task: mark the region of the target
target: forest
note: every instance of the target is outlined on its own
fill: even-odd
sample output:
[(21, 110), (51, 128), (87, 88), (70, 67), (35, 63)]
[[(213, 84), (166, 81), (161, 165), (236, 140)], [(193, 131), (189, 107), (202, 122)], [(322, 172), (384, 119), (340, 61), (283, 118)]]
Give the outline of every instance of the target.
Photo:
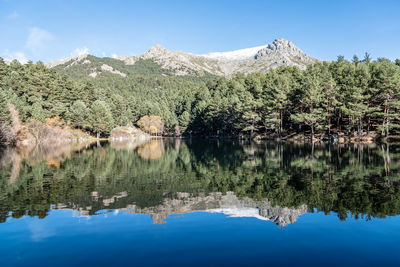
[(313, 138), (317, 136), (339, 134), (350, 136), (366, 136), (373, 134), (380, 137), (395, 136), (400, 134), (400, 59), (393, 62), (387, 59), (372, 61), (367, 53), (364, 59), (360, 60), (355, 56), (351, 62), (340, 55), (336, 61), (315, 63), (304, 70), (293, 67), (281, 67), (264, 73), (238, 74), (230, 78), (216, 77), (211, 75), (195, 76), (172, 76), (164, 73), (158, 65), (144, 60), (137, 65), (140, 70), (125, 77), (108, 73), (103, 73), (95, 78), (54, 68), (49, 69), (42, 62), (34, 63), (30, 62), (24, 65), (15, 61), (7, 64), (0, 58), (0, 127), (1, 137), (11, 124), (10, 103), (17, 108), (21, 122), (37, 121), (44, 123), (49, 119), (57, 118), (62, 124), (106, 137), (115, 126), (136, 125), (139, 119), (146, 115), (159, 116), (163, 123), (163, 135), (191, 135), (262, 138), (283, 137), (296, 134)]

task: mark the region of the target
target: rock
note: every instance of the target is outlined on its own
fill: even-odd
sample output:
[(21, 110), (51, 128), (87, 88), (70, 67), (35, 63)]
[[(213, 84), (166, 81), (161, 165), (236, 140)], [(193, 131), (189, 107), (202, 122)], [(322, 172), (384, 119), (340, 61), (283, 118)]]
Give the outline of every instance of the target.
[(107, 71), (111, 73), (120, 75), (120, 76), (124, 77), (128, 76), (126, 74), (114, 69), (112, 69), (114, 68), (108, 65), (104, 64), (101, 67), (101, 68), (103, 71)]
[(140, 130), (135, 127), (125, 126), (120, 126), (113, 129), (110, 134), (110, 139), (113, 141), (121, 141), (133, 139), (149, 139), (150, 137), (149, 135)]
[(87, 53), (83, 53), (83, 54), (73, 57), (69, 57), (62, 59), (50, 62), (48, 62), (44, 63), (45, 66), (49, 68), (52, 68), (62, 64), (69, 63), (69, 66), (71, 66), (79, 63), (86, 64), (88, 63), (86, 59), (88, 55)]
[(315, 59), (305, 54), (297, 47), (291, 41), (280, 38), (274, 40), (274, 42), (270, 44), (266, 47), (257, 52), (255, 59), (259, 61), (266, 61), (265, 64), (274, 65), (278, 65), (295, 66), (300, 68), (305, 69), (308, 64), (315, 63), (316, 61)]

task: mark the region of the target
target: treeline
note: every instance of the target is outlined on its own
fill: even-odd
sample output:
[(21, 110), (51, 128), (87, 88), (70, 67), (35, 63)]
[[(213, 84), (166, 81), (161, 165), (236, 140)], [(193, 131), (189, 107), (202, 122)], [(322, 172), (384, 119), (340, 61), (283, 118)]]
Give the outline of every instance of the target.
[(150, 69), (157, 68), (148, 62), (142, 64), (145, 68), (142, 74), (133, 73), (124, 78), (110, 73), (103, 73), (95, 78), (46, 68), (42, 63), (21, 65), (15, 60), (9, 66), (0, 59), (0, 121), (4, 124), (11, 121), (7, 106), (10, 102), (16, 106), (23, 122), (34, 120), (45, 122), (47, 118), (58, 117), (73, 127), (106, 136), (114, 126), (135, 124), (144, 115), (152, 115), (162, 117), (164, 134), (188, 134), (230, 136), (285, 136), (295, 134), (303, 134), (307, 135), (339, 133), (355, 136), (364, 136), (373, 132), (382, 136), (397, 135), (400, 131), (400, 61), (392, 62), (386, 59), (370, 60), (368, 55), (362, 62), (355, 57), (351, 63), (340, 56), (336, 62), (324, 62), (313, 65), (304, 70), (293, 67), (283, 67), (263, 73), (256, 73), (247, 75), (239, 74), (229, 79), (206, 76), (169, 76), (163, 73), (149, 74)]
[[(400, 133), (400, 71), (399, 62), (395, 64), (386, 59), (371, 62), (368, 58), (361, 63), (356, 57), (353, 62), (346, 61), (342, 56), (335, 62), (327, 62), (315, 64), (302, 71), (294, 67), (283, 67), (270, 71), (265, 74), (258, 73), (247, 75), (238, 75), (230, 80), (220, 79), (208, 84), (208, 90), (207, 95), (196, 108), (205, 107), (200, 110), (194, 110), (195, 117), (192, 126), (193, 130), (204, 129), (206, 133), (219, 134), (273, 134), (281, 136), (291, 133), (323, 133), (342, 132), (349, 135), (365, 135), (372, 131), (377, 131), (384, 136)], [(196, 122), (200, 123), (204, 127), (199, 127)]]

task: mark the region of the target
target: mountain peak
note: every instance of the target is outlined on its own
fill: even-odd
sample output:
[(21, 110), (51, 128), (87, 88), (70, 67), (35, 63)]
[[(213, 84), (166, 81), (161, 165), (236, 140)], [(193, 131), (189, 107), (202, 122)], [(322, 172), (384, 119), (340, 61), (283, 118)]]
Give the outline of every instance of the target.
[(154, 46), (150, 48), (148, 52), (152, 53), (157, 52), (163, 52), (167, 49), (165, 48), (161, 45), (159, 44), (155, 44)]
[(297, 47), (296, 47), (292, 41), (281, 38), (276, 38), (272, 43), (268, 44), (267, 49), (273, 51), (278, 51), (291, 50), (295, 51), (294, 50), (302, 51)]
[(258, 60), (264, 58), (278, 57), (282, 60), (291, 59), (296, 61), (300, 61), (306, 64), (314, 62), (316, 60), (303, 53), (301, 49), (295, 46), (293, 42), (282, 38), (276, 38), (273, 42), (269, 44), (264, 48), (257, 52), (254, 59)]
[(290, 46), (288, 47), (293, 46), (294, 46), (294, 43), (292, 41), (282, 38), (277, 38), (271, 43), (277, 46), (281, 46), (285, 47)]

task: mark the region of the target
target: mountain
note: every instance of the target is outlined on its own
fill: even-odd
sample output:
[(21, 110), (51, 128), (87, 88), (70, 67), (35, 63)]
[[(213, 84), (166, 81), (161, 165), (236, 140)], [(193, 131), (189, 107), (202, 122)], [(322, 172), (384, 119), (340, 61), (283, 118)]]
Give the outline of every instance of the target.
[[(273, 222), (280, 227), (284, 227), (295, 222), (299, 216), (309, 212), (310, 210), (306, 205), (302, 205), (296, 208), (291, 208), (274, 205), (267, 199), (259, 200), (255, 200), (246, 197), (242, 198), (237, 197), (233, 192), (228, 192), (224, 194), (216, 192), (206, 195), (194, 195), (183, 192), (178, 192), (171, 198), (165, 197), (160, 205), (146, 207), (141, 207), (137, 205), (123, 203), (122, 199), (128, 196), (127, 192), (121, 192), (113, 197), (104, 199), (99, 196), (98, 192), (92, 192), (92, 200), (98, 204), (91, 203), (99, 209), (110, 209), (111, 207), (116, 210), (136, 214), (150, 214), (154, 224), (163, 224), (168, 216), (196, 212), (221, 213), (231, 217), (244, 217)], [(87, 216), (93, 212), (92, 206), (84, 207), (77, 205), (65, 204), (62, 203), (55, 205), (54, 209), (62, 209), (71, 208), (78, 211), (80, 216)], [(121, 200), (121, 204), (117, 203)]]
[(146, 73), (183, 76), (186, 75), (203, 75), (208, 74), (229, 77), (236, 73), (240, 73), (265, 72), (271, 69), (281, 66), (294, 66), (304, 69), (309, 64), (317, 62), (318, 60), (307, 55), (299, 48), (294, 45), (291, 41), (280, 38), (269, 44), (261, 46), (226, 52), (216, 52), (200, 55), (185, 52), (181, 51), (169, 50), (159, 45), (155, 45), (147, 52), (138, 56), (121, 56), (114, 58), (100, 58), (88, 55), (83, 55), (76, 57), (63, 59), (45, 64), (49, 67), (55, 67), (72, 72), (76, 69), (92, 77), (96, 77), (103, 73), (111, 73), (125, 77), (130, 74), (135, 73)]

